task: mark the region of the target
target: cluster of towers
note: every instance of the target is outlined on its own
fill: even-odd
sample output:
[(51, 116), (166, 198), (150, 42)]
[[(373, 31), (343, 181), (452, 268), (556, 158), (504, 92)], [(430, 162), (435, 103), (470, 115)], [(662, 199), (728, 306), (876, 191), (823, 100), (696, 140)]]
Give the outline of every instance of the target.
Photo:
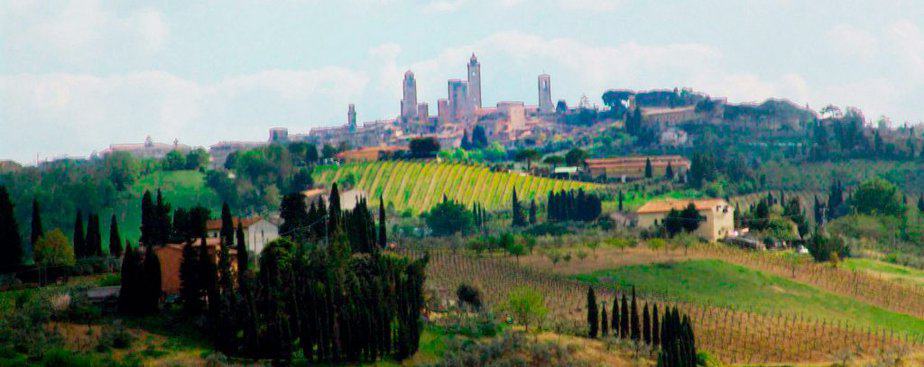
[[(467, 80), (455, 79), (448, 80), (447, 98), (437, 100), (437, 116), (439, 121), (462, 122), (470, 119), (474, 116), (476, 111), (482, 108), (481, 79), (481, 72), (480, 63), (473, 53), (467, 65)], [(416, 79), (412, 71), (408, 70), (404, 75), (403, 86), (403, 95), (400, 105), (400, 120), (405, 123), (416, 121), (426, 122), (429, 118), (429, 107), (427, 103), (418, 103)], [(553, 113), (553, 106), (551, 100), (550, 76), (546, 74), (541, 74), (538, 80), (538, 109), (540, 113)]]

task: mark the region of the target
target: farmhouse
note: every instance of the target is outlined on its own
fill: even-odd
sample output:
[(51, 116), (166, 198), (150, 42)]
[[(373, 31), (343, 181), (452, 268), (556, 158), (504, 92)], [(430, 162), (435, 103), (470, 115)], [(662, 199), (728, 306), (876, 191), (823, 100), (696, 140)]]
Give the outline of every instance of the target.
[(365, 162), (376, 161), (398, 153), (403, 151), (407, 151), (407, 147), (397, 146), (376, 146), (374, 147), (367, 147), (344, 151), (336, 155), (337, 159), (343, 162)]
[[(233, 222), (235, 231), (240, 223), (243, 227), (245, 236), (245, 241), (248, 251), (253, 254), (259, 255), (266, 244), (274, 240), (279, 237), (278, 226), (259, 216), (247, 218), (233, 218)], [(206, 227), (208, 238), (217, 238), (220, 236), (221, 224), (221, 220), (208, 220)]]
[(692, 203), (704, 220), (700, 224), (694, 234), (709, 241), (713, 242), (731, 235), (734, 230), (734, 207), (722, 199), (675, 200), (674, 199), (649, 201), (637, 210), (637, 227), (642, 228), (651, 228), (661, 223), (671, 209), (682, 210)]
[(672, 168), (674, 174), (679, 174), (688, 170), (691, 164), (689, 160), (679, 155), (664, 155), (662, 156), (646, 156), (587, 159), (585, 164), (590, 175), (595, 178), (603, 177), (608, 178), (633, 179), (644, 177), (645, 171), (646, 161), (650, 160), (652, 167), (652, 172), (654, 176), (663, 176), (669, 164)]
[[(181, 286), (180, 272), (180, 268), (183, 258), (183, 248), (186, 244), (166, 244), (168, 245), (155, 247), (154, 251), (160, 263), (161, 271), (161, 287), (163, 292), (167, 295), (178, 294)], [(206, 245), (209, 253), (217, 263), (220, 243), (220, 238), (206, 238)], [(233, 248), (228, 251), (231, 258), (232, 270), (236, 271), (237, 264), (236, 259), (237, 251)], [(201, 241), (197, 240), (192, 243), (197, 254), (200, 252)]]

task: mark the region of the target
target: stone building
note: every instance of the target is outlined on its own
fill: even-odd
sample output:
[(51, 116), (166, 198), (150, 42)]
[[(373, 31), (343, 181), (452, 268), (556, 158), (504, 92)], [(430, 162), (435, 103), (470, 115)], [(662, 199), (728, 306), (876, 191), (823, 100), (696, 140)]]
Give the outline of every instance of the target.
[(550, 77), (548, 74), (541, 74), (538, 78), (538, 104), (539, 112), (543, 114), (549, 114), (554, 112), (554, 108), (552, 104), (551, 96)]
[(480, 65), (474, 53), (473, 53), (468, 64), (467, 69), (469, 100), (470, 106), (474, 109), (482, 108), (480, 68)]
[(416, 80), (412, 71), (409, 70), (404, 74), (404, 78), (402, 86), (403, 97), (400, 103), (400, 116), (402, 121), (406, 122), (415, 120), (417, 117), (418, 108), (417, 95)]
[(653, 228), (662, 223), (664, 219), (671, 209), (681, 211), (692, 203), (703, 218), (694, 234), (706, 240), (714, 242), (734, 234), (734, 214), (735, 208), (723, 199), (699, 199), (697, 200), (656, 200), (646, 203), (636, 211), (638, 217), (636, 225), (640, 228)]

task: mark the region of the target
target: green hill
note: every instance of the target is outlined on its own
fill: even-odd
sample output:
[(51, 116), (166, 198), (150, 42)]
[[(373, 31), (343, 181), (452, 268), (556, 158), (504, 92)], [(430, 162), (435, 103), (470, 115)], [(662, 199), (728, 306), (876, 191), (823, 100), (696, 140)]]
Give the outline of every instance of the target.
[(597, 187), (593, 184), (574, 181), (543, 178), (522, 174), (502, 172), (493, 172), (484, 166), (429, 162), (385, 161), (385, 162), (353, 163), (337, 166), (324, 166), (316, 169), (314, 176), (316, 182), (328, 185), (334, 182), (355, 186), (363, 190), (372, 197), (382, 196), (388, 205), (393, 205), (396, 210), (412, 209), (417, 214), (429, 209), (445, 195), (449, 198), (469, 205), (477, 202), (492, 210), (508, 208), (515, 186), (520, 200), (544, 200), (549, 191), (583, 188), (587, 190)]
[(100, 214), (101, 230), (104, 248), (108, 248), (109, 219), (112, 213), (116, 214), (123, 240), (128, 239), (135, 245), (140, 236), (141, 214), (141, 199), (145, 190), (150, 190), (153, 194), (160, 187), (165, 201), (172, 205), (172, 209), (191, 207), (197, 205), (202, 205), (211, 209), (214, 216), (218, 215), (221, 208), (221, 202), (217, 194), (205, 185), (204, 175), (197, 171), (159, 171), (143, 176), (127, 190), (122, 194), (113, 209), (103, 210)]
[(830, 320), (846, 321), (865, 327), (879, 327), (924, 336), (924, 321), (909, 315), (888, 311), (850, 298), (837, 295), (794, 281), (718, 260), (693, 260), (674, 263), (664, 263), (627, 266), (577, 276), (582, 280), (607, 284), (615, 284), (622, 288), (635, 286), (644, 293), (650, 293), (685, 302), (702, 303), (722, 307), (749, 309), (766, 314), (789, 313)]

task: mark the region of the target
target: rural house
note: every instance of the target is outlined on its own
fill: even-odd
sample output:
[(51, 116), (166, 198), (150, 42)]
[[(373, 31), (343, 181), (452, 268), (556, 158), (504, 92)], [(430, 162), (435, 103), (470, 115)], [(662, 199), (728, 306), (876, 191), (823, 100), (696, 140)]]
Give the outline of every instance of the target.
[(637, 227), (642, 228), (652, 228), (661, 223), (671, 209), (684, 210), (691, 202), (704, 219), (700, 224), (694, 234), (709, 241), (714, 242), (731, 235), (734, 230), (734, 212), (735, 208), (723, 199), (707, 199), (685, 200), (668, 199), (650, 201), (642, 206), (637, 211)]
[[(279, 237), (278, 226), (267, 220), (259, 216), (245, 218), (233, 218), (234, 227), (236, 232), (239, 222), (243, 226), (245, 237), (245, 241), (248, 251), (258, 257), (265, 245)], [(220, 236), (221, 224), (221, 220), (208, 220), (206, 227), (208, 238), (217, 238)]]

